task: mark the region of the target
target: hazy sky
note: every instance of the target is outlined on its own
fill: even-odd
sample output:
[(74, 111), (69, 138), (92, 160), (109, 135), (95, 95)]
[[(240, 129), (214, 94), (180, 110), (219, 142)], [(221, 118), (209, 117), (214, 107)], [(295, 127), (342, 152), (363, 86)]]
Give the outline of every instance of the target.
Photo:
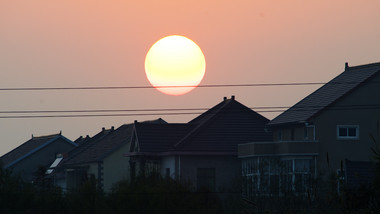
[[(305, 82), (326, 82), (343, 71), (345, 62), (352, 66), (380, 61), (380, 1), (334, 0), (309, 1), (299, 0), (235, 0), (231, 1), (179, 0), (174, 1), (78, 0), (53, 1), (49, 0), (0, 0), (0, 88), (41, 87), (135, 86), (149, 86), (144, 70), (145, 55), (153, 43), (165, 36), (175, 34), (187, 36), (196, 42), (202, 49), (206, 58), (206, 74), (201, 84), (239, 84)], [(152, 89), (65, 91), (0, 91), (0, 111), (29, 110), (73, 110), (108, 109), (211, 108), (227, 96), (235, 95), (238, 101), (249, 107), (274, 106), (292, 106), (319, 86), (288, 86), (284, 87), (246, 87), (198, 88), (183, 96), (169, 96)], [(130, 122), (161, 117), (169, 122), (186, 122), (198, 115), (182, 115), (178, 116), (151, 116), (71, 118), (5, 119), (0, 119), (0, 156), (34, 136), (53, 134), (62, 130), (63, 135), (73, 140), (82, 135), (94, 135), (104, 127), (108, 128)], [(262, 113), (270, 119), (280, 113)], [(0, 112), (0, 117), (18, 115)]]

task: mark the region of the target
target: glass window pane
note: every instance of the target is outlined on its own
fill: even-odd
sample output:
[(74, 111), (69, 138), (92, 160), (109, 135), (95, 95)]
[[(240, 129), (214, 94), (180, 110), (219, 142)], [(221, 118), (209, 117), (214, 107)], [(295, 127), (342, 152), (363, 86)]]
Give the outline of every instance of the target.
[(299, 159), (301, 160), (295, 160), (295, 172), (303, 172), (305, 173), (310, 172), (311, 168), (311, 160), (303, 160)]
[(339, 136), (347, 136), (347, 128), (339, 128)]
[(356, 137), (357, 136), (356, 132), (356, 128), (352, 127), (354, 128), (348, 128), (348, 136), (352, 137)]

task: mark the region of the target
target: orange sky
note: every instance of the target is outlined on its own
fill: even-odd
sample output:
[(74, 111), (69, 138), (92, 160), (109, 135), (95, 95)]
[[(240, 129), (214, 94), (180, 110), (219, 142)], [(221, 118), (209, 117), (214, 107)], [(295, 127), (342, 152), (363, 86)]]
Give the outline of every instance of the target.
[[(360, 1), (350, 0), (328, 1), (277, 0), (225, 1), (221, 0), (209, 1), (173, 1), (71, 0), (60, 1), (38, 0), (29, 1), (13, 0), (2, 0), (0, 4), (0, 88), (17, 87), (134, 86), (149, 86), (144, 71), (145, 54), (152, 44), (162, 37), (173, 34), (183, 35), (193, 39), (201, 48), (206, 56), (207, 70), (202, 84), (233, 84), (299, 82), (326, 82), (344, 70), (345, 61), (352, 65), (380, 62), (380, 2), (376, 0)], [(152, 89), (93, 91), (66, 91), (20, 92), (0, 91), (0, 111), (17, 110), (65, 110), (110, 109), (173, 108), (209, 108), (221, 101), (224, 96), (235, 95), (237, 100), (249, 107), (272, 106), (291, 106), (314, 90), (317, 86), (307, 87), (259, 87), (198, 88), (183, 96), (169, 96)], [(133, 117), (22, 119), (0, 119), (0, 155), (4, 154), (30, 138), (32, 133), (36, 136), (57, 133), (62, 130), (64, 135), (73, 140), (82, 135), (98, 133), (102, 127), (118, 126), (131, 121), (158, 118), (137, 116)], [(186, 122), (197, 115), (161, 116), (169, 122)], [(271, 119), (278, 114), (263, 114)]]

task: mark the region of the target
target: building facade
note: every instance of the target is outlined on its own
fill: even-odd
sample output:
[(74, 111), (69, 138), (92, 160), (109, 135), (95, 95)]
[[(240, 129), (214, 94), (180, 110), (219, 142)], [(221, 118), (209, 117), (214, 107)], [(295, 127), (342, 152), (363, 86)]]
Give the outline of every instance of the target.
[(163, 177), (167, 177), (191, 184), (195, 190), (224, 191), (240, 191), (241, 169), (241, 160), (237, 158), (237, 148), (238, 144), (254, 141), (261, 141), (270, 140), (271, 134), (265, 131), (265, 125), (269, 120), (247, 107), (236, 101), (234, 95), (230, 99), (224, 98), (222, 102), (213, 107), (188, 123), (178, 124), (144, 124), (136, 122), (130, 150), (126, 155), (131, 158), (131, 174), (138, 176), (152, 169), (160, 173)]
[(39, 177), (43, 177), (45, 172), (57, 158), (67, 153), (73, 149), (77, 147), (77, 144), (68, 139), (60, 133), (52, 135), (44, 136), (37, 136), (39, 137), (32, 136), (32, 138), (11, 151), (2, 156), (0, 159), (5, 169), (11, 170), (14, 175), (19, 175), (24, 181), (29, 182), (33, 182)]
[(373, 154), (370, 148), (380, 141), (380, 129), (379, 125), (380, 117), (380, 63), (372, 64), (350, 67), (346, 64), (345, 71), (323, 86), (268, 123), (267, 128), (273, 132), (273, 140), (269, 142), (255, 142), (239, 145), (239, 156), (242, 160), (242, 174), (245, 181), (244, 194), (248, 196), (262, 192), (269, 192), (277, 194), (289, 190), (305, 193), (315, 177), (325, 177), (332, 173), (338, 173), (345, 168), (345, 160), (356, 161), (371, 161)]

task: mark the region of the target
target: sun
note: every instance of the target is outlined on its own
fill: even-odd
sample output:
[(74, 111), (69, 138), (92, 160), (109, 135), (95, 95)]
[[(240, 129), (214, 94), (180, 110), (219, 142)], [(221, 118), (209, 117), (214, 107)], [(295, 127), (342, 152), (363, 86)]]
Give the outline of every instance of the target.
[(163, 38), (154, 43), (147, 53), (145, 60), (145, 71), (147, 78), (153, 87), (154, 86), (160, 92), (170, 95), (183, 95), (193, 90), (199, 85), (203, 78), (205, 73), (206, 65), (204, 54), (198, 45), (193, 41), (185, 36), (175, 35), (171, 35)]

